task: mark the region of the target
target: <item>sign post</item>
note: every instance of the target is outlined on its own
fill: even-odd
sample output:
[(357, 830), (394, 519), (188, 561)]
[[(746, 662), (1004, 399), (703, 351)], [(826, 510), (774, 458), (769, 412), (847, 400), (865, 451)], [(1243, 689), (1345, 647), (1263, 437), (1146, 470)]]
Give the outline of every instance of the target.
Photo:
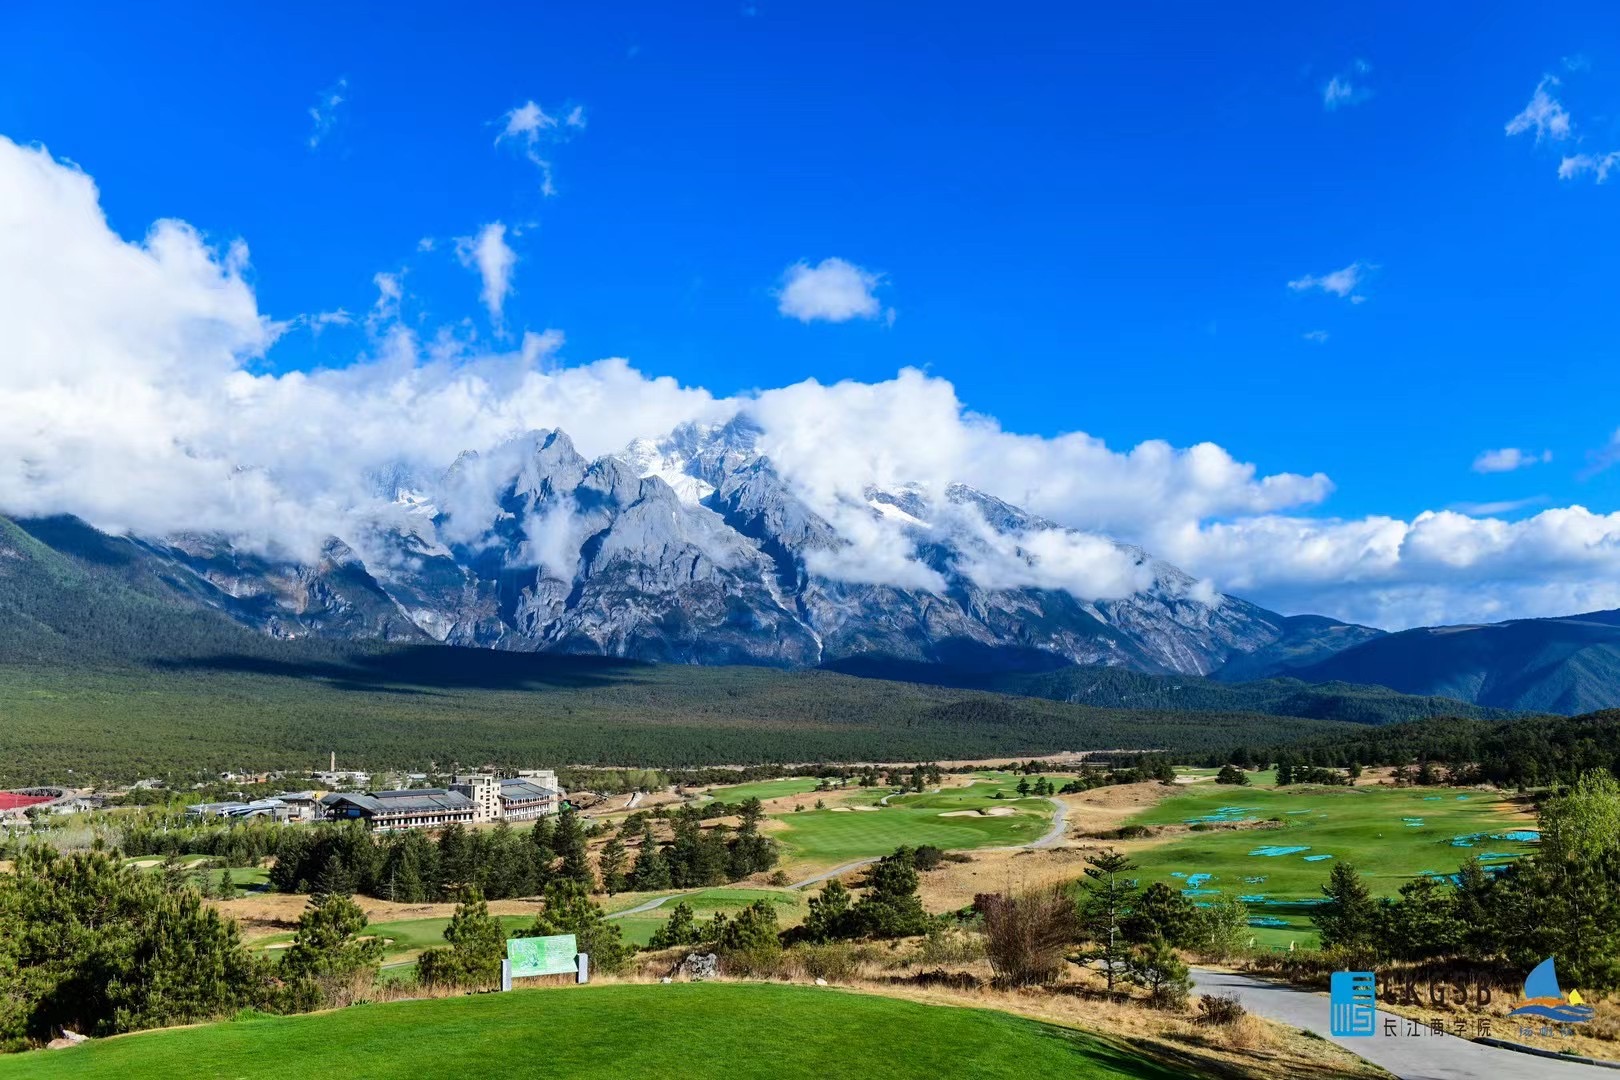
[(511, 960), (503, 958), (501, 970), (501, 989), (503, 992), (512, 990), (512, 975)]
[(512, 978), (578, 973), (582, 970), (576, 936), (570, 934), (545, 937), (512, 938), (507, 940), (507, 967)]

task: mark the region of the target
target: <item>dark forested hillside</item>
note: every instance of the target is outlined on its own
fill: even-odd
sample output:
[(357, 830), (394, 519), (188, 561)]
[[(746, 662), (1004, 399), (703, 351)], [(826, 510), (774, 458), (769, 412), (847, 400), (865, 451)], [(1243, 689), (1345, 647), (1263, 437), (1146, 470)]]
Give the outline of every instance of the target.
[(1497, 708), (1573, 714), (1620, 706), (1620, 611), (1602, 611), (1562, 618), (1530, 619), (1484, 625), (1419, 628), (1379, 637), (1294, 672), (1301, 678), (1315, 682), (1333, 680), (1378, 684), (1411, 694), (1439, 694)]
[(1063, 667), (1039, 672), (982, 672), (963, 666), (930, 665), (865, 659), (835, 665), (845, 673), (1023, 695), (1097, 707), (1200, 712), (1239, 712), (1380, 724), (1437, 716), (1464, 716), (1488, 720), (1512, 715), (1509, 711), (1485, 708), (1451, 698), (1405, 694), (1384, 687), (1343, 683), (1313, 684), (1292, 678), (1275, 678), (1249, 682), (1227, 683), (1198, 677), (1150, 675), (1115, 667)]
[(1620, 776), (1620, 710), (1606, 710), (1570, 717), (1552, 715), (1522, 716), (1496, 723), (1456, 718), (1438, 718), (1373, 728), (1342, 728), (1334, 732), (1309, 736), (1299, 742), (1244, 747), (1240, 753), (1252, 759), (1272, 761), (1281, 753), (1308, 764), (1343, 767), (1350, 764), (1428, 766), (1426, 773), (1434, 778), (1525, 787), (1571, 782), (1588, 769), (1606, 769)]

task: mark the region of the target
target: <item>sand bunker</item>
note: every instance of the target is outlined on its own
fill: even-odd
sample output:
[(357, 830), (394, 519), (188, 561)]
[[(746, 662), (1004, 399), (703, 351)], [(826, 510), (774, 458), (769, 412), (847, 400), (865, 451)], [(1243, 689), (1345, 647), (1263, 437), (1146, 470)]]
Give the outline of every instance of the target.
[(1014, 815), (1017, 811), (1007, 807), (997, 807), (981, 810), (963, 810), (943, 812), (938, 816), (947, 817), (982, 816), (1001, 817)]
[(832, 807), (830, 812), (848, 812), (852, 809), (846, 806)]

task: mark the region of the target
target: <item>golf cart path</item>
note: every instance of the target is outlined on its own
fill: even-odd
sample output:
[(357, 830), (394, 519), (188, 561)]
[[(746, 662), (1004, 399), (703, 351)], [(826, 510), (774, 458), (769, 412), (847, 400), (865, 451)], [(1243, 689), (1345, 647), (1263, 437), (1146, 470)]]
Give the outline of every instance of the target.
[[(1236, 995), (1246, 1010), (1293, 1027), (1302, 1028), (1348, 1050), (1404, 1080), (1614, 1080), (1620, 1073), (1611, 1069), (1548, 1058), (1487, 1046), (1450, 1035), (1335, 1037), (1329, 1034), (1329, 1003), (1326, 995), (1240, 975), (1192, 968), (1193, 994)], [(1386, 1018), (1394, 1019), (1403, 1033), (1405, 1018), (1379, 1010), (1376, 1028), (1381, 1034)]]

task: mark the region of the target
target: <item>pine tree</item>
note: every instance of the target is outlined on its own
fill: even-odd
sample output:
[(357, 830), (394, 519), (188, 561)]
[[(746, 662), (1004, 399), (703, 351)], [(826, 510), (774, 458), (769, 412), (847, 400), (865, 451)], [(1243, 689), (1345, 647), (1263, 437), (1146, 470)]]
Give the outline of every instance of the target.
[(648, 947), (654, 950), (695, 944), (700, 941), (692, 907), (683, 901), (676, 904), (674, 909), (662, 925), (651, 936)]
[(1126, 953), (1123, 923), (1129, 912), (1137, 890), (1133, 880), (1124, 876), (1138, 868), (1129, 858), (1110, 849), (1088, 859), (1079, 907), (1081, 928), (1095, 947), (1082, 954), (1083, 961), (1101, 960), (1104, 968), (1107, 988), (1111, 993), (1115, 988), (1116, 979), (1124, 967)]
[(558, 818), (553, 842), (555, 850), (562, 860), (556, 874), (564, 879), (579, 882), (588, 890), (595, 889), (595, 875), (590, 864), (583, 827), (576, 812), (570, 808), (565, 808)]
[(669, 864), (655, 839), (650, 824), (644, 824), (640, 848), (631, 875), (631, 886), (636, 891), (653, 891), (672, 887)]
[(575, 935), (578, 949), (589, 956), (592, 967), (606, 973), (620, 970), (633, 952), (633, 947), (623, 942), (621, 928), (617, 923), (607, 919), (601, 908), (592, 901), (584, 884), (564, 877), (551, 883), (544, 894), (542, 910), (527, 932), (528, 936)]
[(627, 854), (623, 841), (615, 835), (609, 840), (600, 853), (599, 864), (603, 890), (610, 896), (625, 890), (628, 884), (628, 878), (626, 870)]
[(825, 883), (820, 892), (809, 899), (809, 912), (801, 927), (800, 936), (811, 943), (822, 943), (851, 936), (856, 930), (856, 924), (851, 915), (851, 896), (849, 890), (835, 877)]
[(1192, 984), (1187, 966), (1169, 943), (1162, 938), (1153, 938), (1131, 950), (1126, 961), (1126, 976), (1129, 981), (1148, 990), (1150, 1004), (1164, 1008), (1178, 1008), (1185, 1005)]
[(237, 894), (237, 889), (230, 869), (226, 868), (221, 875), (218, 890), (219, 900), (233, 900)]
[(1322, 947), (1326, 949), (1337, 948), (1358, 956), (1369, 954), (1375, 949), (1379, 917), (1377, 905), (1352, 863), (1338, 862), (1334, 866), (1328, 883), (1321, 888), (1328, 901), (1314, 907), (1311, 919), (1320, 931)]

